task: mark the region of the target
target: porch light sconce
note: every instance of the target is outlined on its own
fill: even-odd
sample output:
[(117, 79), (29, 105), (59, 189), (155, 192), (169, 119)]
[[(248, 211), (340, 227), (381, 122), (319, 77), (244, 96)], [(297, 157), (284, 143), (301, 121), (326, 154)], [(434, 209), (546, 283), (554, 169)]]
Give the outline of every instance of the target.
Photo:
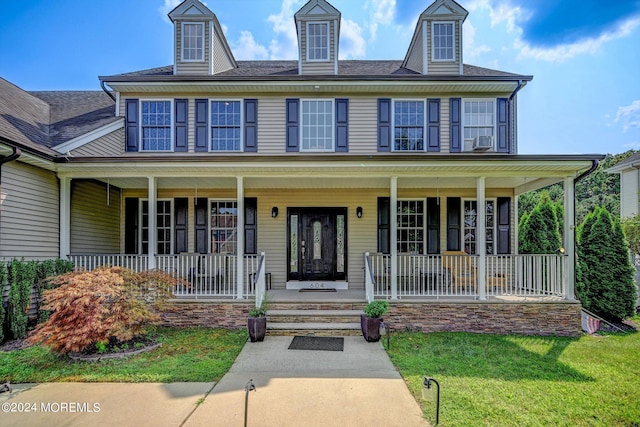
[(278, 215), (278, 207), (272, 207), (272, 211), (271, 212), (272, 218), (276, 218)]
[(557, 248), (555, 252), (560, 255), (564, 255), (565, 253), (565, 248), (563, 247)]
[(357, 218), (362, 218), (363, 212), (363, 208), (359, 206), (359, 207), (356, 208), (356, 214)]

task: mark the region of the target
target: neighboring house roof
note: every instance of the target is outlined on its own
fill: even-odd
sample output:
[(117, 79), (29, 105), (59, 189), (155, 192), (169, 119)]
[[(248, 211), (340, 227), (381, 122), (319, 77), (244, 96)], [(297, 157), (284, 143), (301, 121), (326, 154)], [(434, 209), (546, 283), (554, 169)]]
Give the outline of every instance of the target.
[(0, 138), (4, 142), (17, 145), (43, 155), (54, 156), (60, 154), (50, 148), (56, 145), (74, 138), (119, 119), (115, 114), (115, 103), (104, 91), (62, 91), (28, 92), (5, 80), (0, 77)]
[(99, 76), (101, 81), (142, 81), (146, 80), (155, 81), (161, 80), (165, 81), (198, 80), (250, 80), (254, 79), (291, 80), (346, 80), (383, 78), (388, 79), (448, 80), (475, 80), (494, 79), (523, 80), (530, 81), (534, 77), (489, 69), (465, 64), (463, 76), (424, 75), (402, 67), (402, 60), (347, 60), (339, 61), (339, 70), (337, 75), (300, 75), (298, 70), (299, 62), (295, 60), (279, 60), (277, 61), (238, 61), (238, 67), (218, 74), (202, 76), (182, 75), (177, 76), (173, 74), (173, 65), (108, 76)]
[(606, 170), (606, 172), (613, 173), (620, 173), (628, 169), (636, 169), (640, 168), (640, 152), (637, 153), (618, 163)]

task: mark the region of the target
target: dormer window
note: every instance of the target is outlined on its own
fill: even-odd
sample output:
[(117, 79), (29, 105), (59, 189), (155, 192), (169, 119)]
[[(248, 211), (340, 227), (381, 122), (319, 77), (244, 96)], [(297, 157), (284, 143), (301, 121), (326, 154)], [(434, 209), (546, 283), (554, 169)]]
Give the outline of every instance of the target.
[(434, 61), (455, 61), (455, 53), (454, 49), (455, 45), (454, 22), (432, 22), (432, 57)]
[(182, 23), (182, 61), (187, 62), (204, 62), (204, 23)]
[(330, 43), (329, 36), (329, 22), (323, 22), (313, 23), (309, 22), (307, 25), (307, 61), (329, 61), (329, 47)]

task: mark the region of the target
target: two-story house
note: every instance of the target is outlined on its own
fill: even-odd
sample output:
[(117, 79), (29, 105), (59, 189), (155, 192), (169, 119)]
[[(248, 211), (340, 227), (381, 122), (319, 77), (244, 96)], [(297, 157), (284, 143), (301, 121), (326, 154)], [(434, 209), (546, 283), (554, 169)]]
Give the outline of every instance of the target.
[[(464, 330), (572, 335), (580, 332), (579, 304), (574, 297), (574, 181), (596, 167), (601, 155), (519, 155), (517, 141), (517, 98), (532, 77), (463, 64), (462, 31), (468, 12), (453, 0), (435, 0), (420, 16), (403, 60), (339, 60), (341, 13), (325, 0), (310, 0), (291, 18), (299, 39), (297, 60), (236, 61), (215, 14), (198, 0), (185, 0), (168, 14), (174, 26), (173, 65), (99, 78), (112, 103), (110, 116), (101, 121), (88, 114), (84, 124), (79, 115), (71, 121), (81, 133), (41, 148), (46, 157), (33, 154), (30, 168), (48, 170), (55, 179), (59, 222), (55, 227), (60, 256), (88, 269), (104, 264), (163, 269), (182, 278), (169, 319), (175, 323), (241, 324), (248, 303), (269, 293), (272, 301), (312, 302), (317, 295), (309, 290), (324, 291), (325, 299), (357, 305), (378, 297), (393, 301), (390, 318), (408, 326), (429, 330)], [(519, 255), (517, 245), (517, 195), (558, 182), (565, 185), (565, 255)], [(26, 145), (3, 137), (6, 153)]]

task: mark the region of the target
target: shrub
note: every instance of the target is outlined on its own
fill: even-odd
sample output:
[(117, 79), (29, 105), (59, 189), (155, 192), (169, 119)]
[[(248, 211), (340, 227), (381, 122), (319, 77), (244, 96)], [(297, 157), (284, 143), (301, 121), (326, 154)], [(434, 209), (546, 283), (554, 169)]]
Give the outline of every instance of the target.
[(521, 253), (534, 254), (554, 254), (561, 245), (561, 236), (559, 230), (559, 225), (555, 206), (551, 200), (548, 192), (543, 192), (540, 200), (530, 214), (521, 219), (519, 227), (519, 247)]
[(13, 259), (10, 265), (9, 272), (9, 282), (10, 286), (8, 300), (7, 321), (10, 334), (13, 339), (18, 339), (25, 338), (27, 333), (28, 317), (31, 304), (31, 288), (34, 283), (36, 274), (36, 263), (33, 261), (26, 262)]
[(49, 347), (55, 352), (62, 353), (82, 351), (113, 339), (122, 342), (146, 333), (149, 326), (158, 322), (160, 318), (157, 312), (171, 295), (172, 287), (176, 285), (176, 280), (164, 272), (153, 270), (139, 273), (119, 267), (104, 267), (91, 271), (82, 271), (72, 272), (48, 279), (55, 288), (43, 292), (43, 308), (53, 311), (47, 322), (38, 325), (28, 340), (33, 343), (40, 342)]
[(382, 300), (376, 300), (371, 302), (365, 306), (364, 311), (365, 315), (370, 318), (379, 318), (386, 314), (388, 310), (389, 306), (389, 302)]
[(636, 289), (634, 281), (634, 274), (635, 270), (630, 261), (628, 246), (618, 218), (614, 220), (608, 211), (601, 206), (588, 215), (578, 229), (578, 264), (576, 282), (576, 292), (584, 307), (605, 318), (619, 321), (634, 314), (634, 309), (636, 298)]
[(51, 280), (45, 280), (53, 276), (59, 275), (73, 271), (74, 265), (71, 261), (59, 259), (54, 260), (48, 260), (37, 263), (36, 268), (35, 286), (38, 296), (37, 300), (38, 310), (38, 314), (37, 323), (41, 323), (47, 320), (51, 313), (49, 310), (43, 310), (41, 307), (41, 303), (43, 292), (48, 289), (52, 289), (54, 285)]

